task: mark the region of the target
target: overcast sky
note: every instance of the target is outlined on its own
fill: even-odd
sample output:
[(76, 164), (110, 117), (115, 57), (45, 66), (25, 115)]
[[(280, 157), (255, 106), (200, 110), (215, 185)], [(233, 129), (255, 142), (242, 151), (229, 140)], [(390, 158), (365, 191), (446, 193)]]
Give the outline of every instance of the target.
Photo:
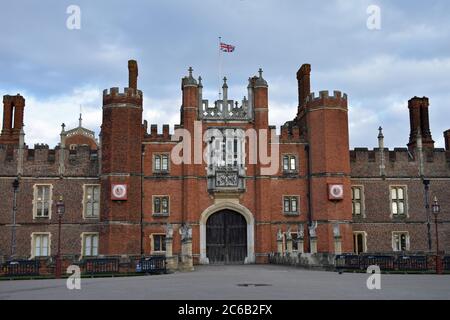
[[(246, 93), (247, 79), (261, 67), (269, 84), (269, 115), (271, 124), (278, 126), (295, 117), (298, 102), (296, 72), (303, 62), (312, 64), (312, 91), (341, 90), (349, 95), (350, 143), (352, 147), (376, 147), (378, 127), (383, 125), (386, 147), (405, 147), (408, 141), (409, 125), (407, 102), (412, 96), (428, 96), (430, 100), (430, 125), (437, 147), (444, 147), (442, 131), (450, 128), (449, 114), (450, 100), (450, 1), (414, 1), (346, 0), (334, 1), (240, 0), (82, 1), (78, 0), (30, 1), (2, 1), (0, 16), (0, 91), (1, 95), (21, 93), (26, 99), (25, 120), (26, 143), (31, 147), (38, 142), (56, 146), (62, 121), (70, 128), (77, 126), (80, 103), (83, 110), (84, 126), (98, 132), (101, 121), (102, 89), (116, 86), (127, 87), (127, 59), (137, 59), (139, 66), (138, 86), (144, 93), (144, 118), (151, 124), (178, 123), (181, 102), (180, 79), (186, 74), (189, 66), (193, 67), (195, 76), (201, 75), (204, 83), (204, 99), (217, 100), (218, 82), (218, 38), (237, 47), (234, 52), (223, 54), (222, 72), (228, 79), (230, 99), (241, 99)], [(67, 7), (73, 4), (81, 8), (81, 30), (70, 30), (66, 27)], [(369, 15), (366, 11), (369, 5), (378, 5), (381, 10), (381, 30), (369, 30), (366, 23)]]

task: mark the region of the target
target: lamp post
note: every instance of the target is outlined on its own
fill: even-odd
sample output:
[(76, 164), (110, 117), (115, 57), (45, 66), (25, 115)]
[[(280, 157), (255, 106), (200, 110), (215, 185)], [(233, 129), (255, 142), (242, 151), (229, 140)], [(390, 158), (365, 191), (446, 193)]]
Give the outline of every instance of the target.
[(65, 205), (63, 201), (63, 197), (61, 196), (60, 196), (58, 202), (57, 200), (56, 206), (58, 217), (58, 246), (56, 259), (56, 263), (55, 278), (58, 278), (57, 279), (61, 277), (61, 258), (60, 254), (61, 244), (61, 225), (62, 217), (64, 213), (65, 209)]
[(13, 181), (12, 185), (13, 189), (13, 220), (11, 238), (11, 259), (15, 259), (14, 258), (16, 251), (16, 223), (17, 203), (17, 193), (19, 186), (19, 179), (17, 178)]
[(424, 188), (424, 194), (425, 206), (427, 218), (427, 235), (428, 245), (428, 249), (431, 253), (432, 248), (431, 231), (431, 219), (429, 209), (430, 209), (429, 200), (429, 188), (430, 180), (425, 179), (423, 180)]
[(440, 206), (438, 202), (437, 197), (434, 197), (434, 200), (432, 206), (432, 211), (434, 215), (435, 219), (435, 223), (436, 243), (436, 272), (437, 274), (441, 274), (441, 266), (439, 252), (439, 246), (438, 227), (438, 223), (437, 219), (440, 212)]

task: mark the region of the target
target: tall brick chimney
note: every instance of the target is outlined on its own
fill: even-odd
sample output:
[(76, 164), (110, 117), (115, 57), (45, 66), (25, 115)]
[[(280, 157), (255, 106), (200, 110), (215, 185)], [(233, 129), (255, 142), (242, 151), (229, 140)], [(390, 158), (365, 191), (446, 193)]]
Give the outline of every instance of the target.
[(429, 120), (429, 99), (426, 97), (418, 98), (420, 97), (414, 97), (408, 101), (408, 105), (410, 117), (410, 134), (408, 146), (409, 150), (412, 151), (417, 148), (417, 138), (419, 127), (421, 132), (423, 148), (426, 149), (434, 149), (434, 142), (430, 131)]
[(14, 96), (7, 95), (3, 96), (3, 124), (1, 133), (0, 138), (0, 144), (18, 145), (19, 143), (20, 134), (23, 124), (24, 110), (25, 104), (25, 100), (20, 94)]
[(129, 79), (129, 88), (137, 89), (138, 68), (137, 61), (135, 60), (130, 60), (128, 61)]
[(309, 96), (310, 92), (310, 81), (311, 65), (309, 64), (303, 64), (297, 73), (298, 88), (299, 108), (303, 105), (305, 104), (305, 99)]
[(448, 131), (447, 129), (444, 133), (445, 149), (448, 151), (450, 151), (450, 128)]

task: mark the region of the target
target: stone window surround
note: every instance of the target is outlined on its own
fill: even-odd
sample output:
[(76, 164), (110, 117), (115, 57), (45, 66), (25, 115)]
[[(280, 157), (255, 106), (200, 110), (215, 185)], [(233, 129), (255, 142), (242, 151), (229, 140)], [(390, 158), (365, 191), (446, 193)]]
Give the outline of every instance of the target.
[[(298, 195), (289, 195), (283, 194), (282, 197), (282, 211), (284, 215), (293, 215), (297, 216), (300, 215), (300, 196)], [(293, 197), (297, 198), (297, 210), (294, 212), (287, 212), (285, 211), (284, 202), (286, 197), (293, 198)]]
[(101, 195), (101, 189), (100, 190), (99, 194), (100, 198), (98, 202), (99, 202), (99, 215), (97, 216), (86, 216), (86, 203), (87, 205), (86, 198), (86, 187), (97, 186), (100, 188), (101, 188), (101, 184), (83, 184), (83, 192), (82, 205), (83, 209), (82, 214), (83, 219), (99, 219), (100, 213)]
[[(408, 190), (407, 185), (397, 184), (392, 184), (390, 185), (389, 186), (389, 201), (390, 217), (391, 219), (398, 218), (409, 218), (408, 194)], [(404, 194), (404, 213), (402, 214), (398, 214), (394, 215), (392, 208), (392, 189), (395, 188), (403, 188)]]
[(81, 240), (81, 251), (80, 260), (84, 257), (91, 257), (93, 256), (88, 256), (84, 254), (85, 252), (85, 240), (87, 236), (92, 236), (96, 235), (98, 237), (97, 250), (97, 255), (95, 256), (98, 256), (98, 249), (100, 241), (99, 232), (82, 232), (80, 236)]
[[(281, 156), (281, 162), (280, 160), (281, 165), (281, 169), (282, 173), (298, 173), (299, 171), (299, 165), (298, 154), (294, 153), (282, 153)], [(290, 166), (290, 158), (293, 157), (295, 158), (295, 169), (291, 169), (285, 170), (284, 167), (284, 158), (285, 156), (289, 156), (289, 168)]]
[[(353, 211), (351, 216), (356, 217), (366, 218), (365, 201), (365, 189), (364, 185), (351, 185), (351, 188), (360, 188), (360, 192), (361, 200), (360, 198), (361, 206), (361, 213), (359, 214), (353, 214)], [(352, 199), (352, 208), (353, 206), (353, 197)]]
[[(52, 215), (53, 199), (53, 184), (45, 183), (38, 183), (33, 185), (33, 220), (40, 219), (47, 219), (51, 220)], [(49, 203), (48, 216), (37, 216), (37, 203), (38, 187), (40, 187), (41, 186), (49, 186)]]
[[(163, 216), (165, 217), (170, 215), (170, 210), (171, 196), (169, 195), (152, 195), (152, 203), (151, 201), (152, 209), (152, 215), (155, 216)], [(163, 212), (157, 213), (155, 212), (155, 208), (154, 204), (155, 198), (164, 198), (162, 197), (167, 197), (168, 201), (167, 207), (168, 207), (167, 213), (161, 213)], [(160, 204), (160, 205), (162, 209), (162, 204)]]
[[(170, 152), (156, 152), (152, 153), (152, 172), (155, 173), (166, 173), (170, 172), (170, 162), (171, 164), (170, 157)], [(159, 170), (156, 169), (156, 156), (162, 156), (166, 155), (168, 159), (167, 164), (167, 170), (163, 170), (162, 167), (162, 157), (161, 158), (160, 162), (161, 160), (160, 166), (161, 164), (161, 169)]]
[[(363, 234), (363, 251), (362, 253), (364, 253), (368, 251), (367, 246), (367, 238), (368, 236), (366, 231), (353, 231), (353, 235)], [(355, 241), (353, 238), (353, 243), (355, 246)], [(360, 253), (362, 252), (358, 252)]]
[(397, 250), (395, 246), (395, 237), (393, 236), (397, 235), (406, 234), (406, 250), (404, 251), (409, 251), (410, 249), (410, 238), (409, 231), (392, 231), (391, 234), (391, 240), (392, 250), (395, 252), (402, 252), (401, 250)]
[[(31, 254), (30, 258), (32, 259), (36, 258), (35, 254), (36, 236), (41, 235), (47, 235), (48, 237), (48, 253), (46, 257), (50, 257), (51, 255), (51, 239), (52, 235), (51, 232), (32, 232), (30, 236), (31, 238)], [(41, 257), (45, 257), (43, 256), (38, 256), (37, 258)]]
[[(166, 251), (155, 250), (154, 237), (155, 236), (164, 236), (164, 240), (165, 242), (165, 238), (166, 234), (165, 233), (161, 233), (155, 232), (157, 233), (151, 233), (149, 237), (151, 242), (151, 254), (164, 254)], [(167, 248), (166, 249), (167, 251)]]

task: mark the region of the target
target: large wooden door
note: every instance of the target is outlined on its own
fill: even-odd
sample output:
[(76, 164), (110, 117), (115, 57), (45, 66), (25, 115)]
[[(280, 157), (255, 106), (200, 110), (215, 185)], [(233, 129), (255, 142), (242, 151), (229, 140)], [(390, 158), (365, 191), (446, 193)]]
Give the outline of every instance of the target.
[(245, 218), (240, 214), (230, 210), (224, 210), (213, 214), (209, 218), (206, 225), (206, 244), (207, 254), (210, 264), (243, 264), (247, 253), (247, 224)]

